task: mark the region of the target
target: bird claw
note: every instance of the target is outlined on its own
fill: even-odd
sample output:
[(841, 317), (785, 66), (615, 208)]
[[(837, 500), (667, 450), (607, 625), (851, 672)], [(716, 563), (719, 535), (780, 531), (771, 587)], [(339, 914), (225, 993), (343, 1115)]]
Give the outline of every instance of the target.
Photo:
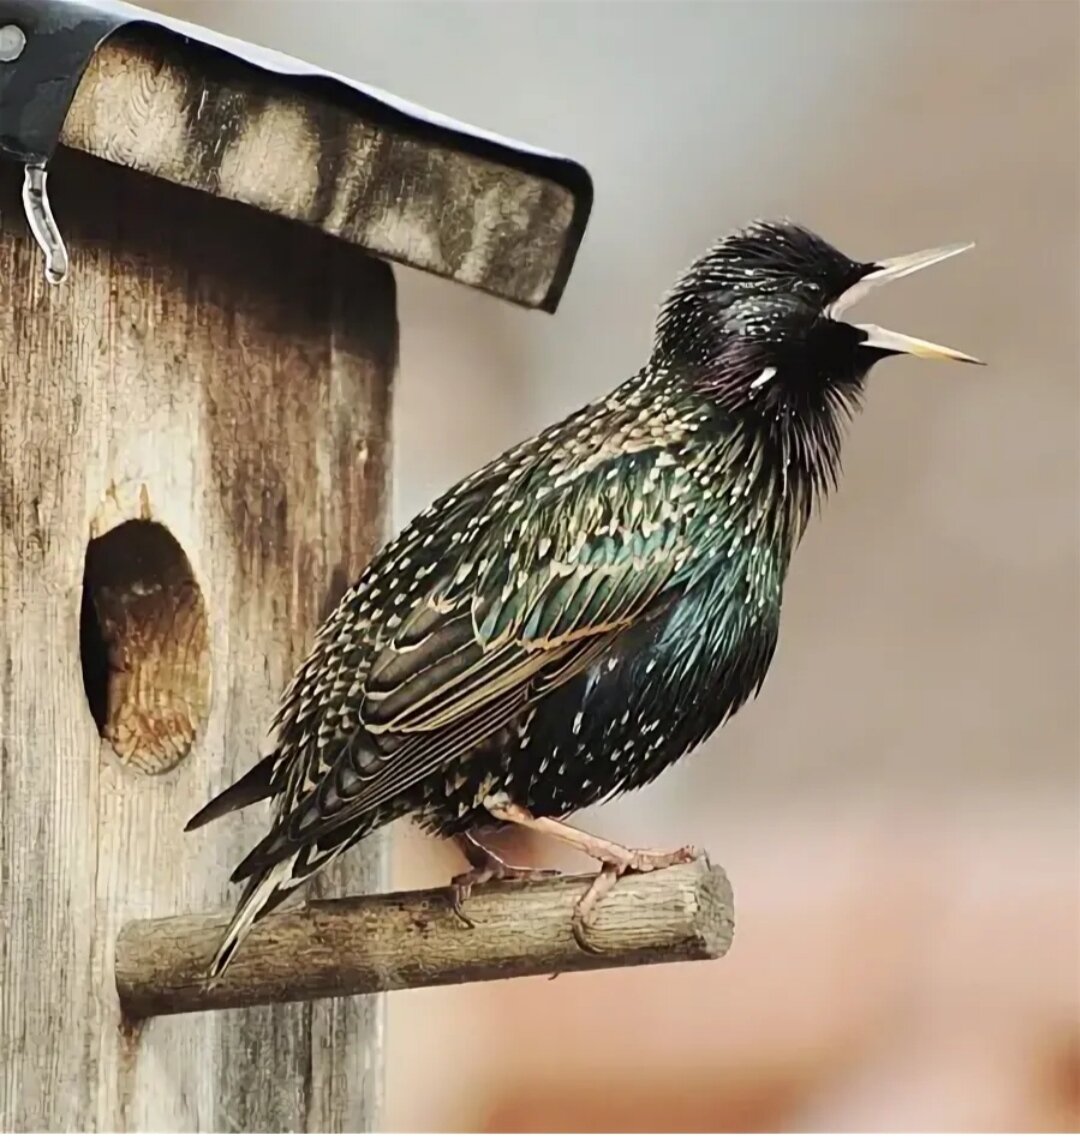
[(603, 951), (590, 940), (585, 929), (588, 919), (619, 878), (627, 870), (625, 864), (605, 863), (585, 894), (579, 899), (572, 913), (571, 926), (575, 941), (581, 950), (591, 955), (602, 955)]
[(688, 845), (672, 851), (649, 849), (627, 850), (627, 859), (605, 862), (590, 887), (574, 907), (571, 924), (574, 939), (581, 950), (591, 955), (604, 955), (603, 951), (587, 936), (587, 921), (620, 877), (629, 873), (647, 873), (680, 864), (690, 863), (699, 857), (700, 851), (694, 846)]
[(471, 930), (475, 928), (475, 923), (464, 913), (464, 905), (471, 895), (472, 884), (457, 883), (458, 877), (454, 879), (449, 888), (451, 908), (454, 914), (466, 928)]
[(481, 864), (476, 864), (466, 872), (453, 877), (449, 888), (452, 912), (468, 929), (474, 929), (476, 925), (464, 912), (463, 907), (470, 897), (474, 886), (492, 881), (509, 880), (527, 881), (562, 875), (560, 870), (512, 866), (491, 853)]
[[(588, 938), (586, 927), (587, 918), (579, 913), (579, 908), (575, 908), (571, 923), (574, 939), (579, 948), (588, 955), (601, 956), (605, 953)], [(550, 979), (556, 978), (558, 973), (555, 974)]]

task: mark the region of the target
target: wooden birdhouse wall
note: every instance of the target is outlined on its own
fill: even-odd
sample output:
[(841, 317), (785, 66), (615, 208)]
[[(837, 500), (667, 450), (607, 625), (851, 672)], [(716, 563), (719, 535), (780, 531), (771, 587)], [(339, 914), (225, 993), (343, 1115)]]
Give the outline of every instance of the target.
[[(19, 207), (17, 178), (0, 178), (0, 878), (0, 1123), (6, 1130), (356, 1130), (372, 1126), (377, 1099), (377, 999), (356, 998), (178, 1018), (125, 1028), (112, 979), (114, 941), (120, 924), (132, 918), (213, 909), (231, 898), (226, 874), (258, 836), (265, 808), (254, 809), (227, 826), (185, 835), (183, 822), (213, 794), (254, 762), (278, 697), (322, 617), (370, 557), (383, 535), (388, 499), (390, 393), (398, 344), (391, 267), (312, 229), (68, 151), (52, 163), (50, 188), (71, 254), (71, 273), (60, 287), (50, 287)], [(379, 881), (380, 842), (372, 839), (332, 873), (323, 891), (371, 889)]]

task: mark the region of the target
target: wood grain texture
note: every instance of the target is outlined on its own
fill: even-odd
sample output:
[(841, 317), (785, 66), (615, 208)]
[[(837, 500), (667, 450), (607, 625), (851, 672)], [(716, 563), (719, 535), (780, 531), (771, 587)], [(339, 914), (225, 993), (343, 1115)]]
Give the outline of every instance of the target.
[(552, 181), (406, 132), (398, 125), (367, 120), (330, 98), (296, 91), (294, 85), (196, 45), (151, 38), (146, 30), (131, 29), (115, 34), (97, 51), (80, 83), (60, 138), (64, 144), (140, 171), (310, 225), (388, 259), (431, 272), (529, 306), (554, 307), (550, 295), (560, 275), (575, 219), (574, 194)]
[(575, 943), (569, 923), (573, 906), (591, 883), (590, 875), (481, 886), (466, 906), (470, 929), (452, 912), (446, 890), (314, 902), (296, 911), (273, 914), (254, 928), (228, 972), (207, 989), (206, 970), (228, 925), (228, 913), (131, 922), (121, 931), (117, 946), (117, 986), (125, 1013), (140, 1017), (533, 975), (722, 957), (731, 943), (733, 924), (732, 890), (724, 873), (700, 859), (694, 863), (621, 879), (599, 909), (589, 931), (602, 955), (586, 953)]
[[(0, 1128), (30, 1131), (176, 1130), (335, 1131), (370, 1128), (378, 1106), (379, 1002), (373, 997), (200, 1015), (131, 1028), (121, 1016), (114, 980), (114, 950), (119, 927), (132, 919), (226, 907), (236, 898), (227, 873), (264, 828), (262, 806), (193, 835), (181, 832), (186, 817), (253, 762), (281, 690), (306, 649), (316, 624), (381, 541), (387, 501), (389, 399), (398, 342), (391, 268), (315, 231), (65, 150), (52, 163), (51, 189), (73, 260), (68, 281), (50, 289), (19, 209), (17, 179), (0, 179)], [(88, 540), (145, 513), (170, 530), (189, 560), (208, 612), (211, 700), (188, 757), (169, 772), (152, 777), (124, 764), (99, 734), (84, 694), (79, 651), (81, 583)], [(382, 878), (382, 843), (375, 838), (342, 862), (320, 887), (332, 894), (373, 890)]]

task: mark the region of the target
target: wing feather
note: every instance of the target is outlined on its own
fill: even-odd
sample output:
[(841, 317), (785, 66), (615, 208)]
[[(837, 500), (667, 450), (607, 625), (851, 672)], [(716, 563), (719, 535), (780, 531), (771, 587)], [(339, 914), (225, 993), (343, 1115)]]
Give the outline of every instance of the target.
[(464, 549), (453, 545), (468, 531), (459, 514), (448, 513), (440, 540), (423, 542), (434, 560), (433, 584), (377, 645), (361, 678), (343, 650), (338, 669), (354, 675), (319, 682), (325, 692), (349, 695), (345, 705), (323, 710), (309, 695), (302, 715), (310, 724), (303, 737), (306, 757), (292, 763), (305, 777), (292, 780), (279, 806), (276, 829), (246, 860), (247, 873), (369, 814), (429, 778), (438, 768), (482, 745), (553, 689), (589, 667), (622, 632), (664, 604), (664, 594), (692, 552), (694, 496), (681, 495), (691, 478), (664, 447), (587, 458), (576, 470), (563, 467), (556, 480), (541, 460), (509, 483), (499, 510)]

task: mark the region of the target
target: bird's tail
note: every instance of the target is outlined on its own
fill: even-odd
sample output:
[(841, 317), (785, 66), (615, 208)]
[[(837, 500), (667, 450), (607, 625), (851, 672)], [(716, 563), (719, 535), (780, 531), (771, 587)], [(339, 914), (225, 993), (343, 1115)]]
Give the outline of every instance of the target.
[(276, 759), (275, 753), (269, 753), (237, 781), (215, 797), (186, 823), (185, 831), (196, 829), (224, 815), (273, 796), (275, 791), (274, 783)]
[(301, 885), (307, 877), (293, 878), (293, 869), (297, 854), (292, 854), (281, 861), (265, 868), (254, 874), (248, 882), (229, 926), (209, 970), (210, 981), (220, 977), (228, 967), (253, 924), (273, 909)]

